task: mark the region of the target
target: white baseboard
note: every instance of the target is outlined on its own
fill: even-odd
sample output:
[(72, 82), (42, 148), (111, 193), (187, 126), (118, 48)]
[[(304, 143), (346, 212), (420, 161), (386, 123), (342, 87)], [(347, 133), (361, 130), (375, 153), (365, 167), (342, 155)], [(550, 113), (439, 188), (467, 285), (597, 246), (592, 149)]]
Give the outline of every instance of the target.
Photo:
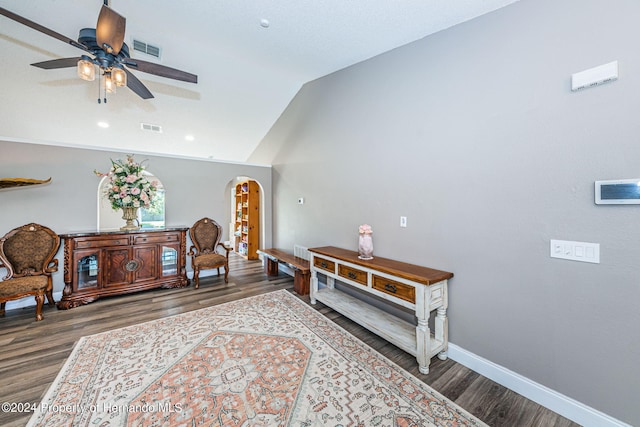
[(632, 426), (594, 409), (571, 398), (533, 381), (521, 375), (461, 348), (455, 344), (449, 343), (448, 350), (448, 356), (453, 360), (494, 381), (559, 414), (585, 427), (632, 427)]
[[(7, 310), (23, 308), (33, 306), (35, 307), (36, 304), (35, 297), (25, 297), (18, 300), (11, 301), (7, 301), (5, 309)], [(54, 299), (57, 303), (61, 299), (62, 295), (62, 291), (52, 293), (53, 294)], [(45, 298), (45, 304), (47, 304), (47, 300)]]

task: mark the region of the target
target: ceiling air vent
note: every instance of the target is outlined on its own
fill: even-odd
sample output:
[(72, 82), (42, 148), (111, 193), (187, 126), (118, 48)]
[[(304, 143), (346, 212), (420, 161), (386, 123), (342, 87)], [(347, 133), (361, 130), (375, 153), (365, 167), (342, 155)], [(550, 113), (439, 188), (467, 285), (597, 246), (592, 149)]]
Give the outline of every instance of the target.
[(150, 124), (146, 123), (141, 123), (141, 129), (144, 131), (148, 131), (158, 133), (162, 133), (162, 127), (159, 125)]
[(160, 48), (146, 43), (139, 40), (133, 39), (133, 47), (134, 51), (138, 51), (157, 58), (160, 58)]

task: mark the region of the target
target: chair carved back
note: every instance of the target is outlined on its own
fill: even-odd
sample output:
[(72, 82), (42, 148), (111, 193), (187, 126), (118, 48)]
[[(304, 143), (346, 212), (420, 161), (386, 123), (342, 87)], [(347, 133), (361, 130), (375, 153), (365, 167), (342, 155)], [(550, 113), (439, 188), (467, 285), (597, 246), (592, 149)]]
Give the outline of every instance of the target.
[(191, 240), (197, 251), (196, 256), (200, 254), (215, 253), (222, 236), (222, 228), (215, 220), (208, 218), (203, 218), (196, 222), (189, 230)]
[(58, 235), (47, 227), (34, 223), (30, 223), (15, 229), (6, 234), (0, 241), (0, 259), (7, 270), (7, 276), (2, 280), (7, 280), (13, 278), (46, 274), (49, 273), (48, 268), (58, 249), (60, 244), (60, 239)]

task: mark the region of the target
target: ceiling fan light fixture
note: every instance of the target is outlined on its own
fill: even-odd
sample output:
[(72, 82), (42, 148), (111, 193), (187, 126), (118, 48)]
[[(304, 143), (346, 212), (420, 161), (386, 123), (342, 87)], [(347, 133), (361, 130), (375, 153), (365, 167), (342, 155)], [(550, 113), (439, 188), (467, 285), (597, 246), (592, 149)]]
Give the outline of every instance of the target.
[(104, 75), (105, 87), (105, 91), (108, 93), (116, 93), (116, 84), (113, 78), (112, 77), (112, 73), (110, 72), (105, 72)]
[(112, 80), (115, 84), (117, 86), (121, 87), (126, 86), (127, 82), (127, 76), (125, 72), (122, 68), (119, 68), (114, 66), (111, 73)]
[(78, 76), (82, 79), (87, 81), (91, 81), (95, 80), (95, 67), (92, 61), (87, 59), (83, 58), (78, 61), (77, 66), (77, 70)]

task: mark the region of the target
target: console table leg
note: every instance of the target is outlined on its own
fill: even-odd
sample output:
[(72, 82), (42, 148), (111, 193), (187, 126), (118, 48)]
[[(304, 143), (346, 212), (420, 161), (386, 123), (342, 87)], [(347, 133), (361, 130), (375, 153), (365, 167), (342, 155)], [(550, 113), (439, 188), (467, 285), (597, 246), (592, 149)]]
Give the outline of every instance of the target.
[(310, 288), (310, 300), (311, 304), (315, 305), (316, 304), (316, 300), (315, 296), (318, 291), (318, 279), (316, 271), (312, 269), (311, 271)]
[(424, 374), (429, 373), (430, 355), (431, 350), (430, 345), (430, 329), (428, 323), (428, 318), (419, 318), (417, 327), (416, 328), (416, 334), (417, 354), (416, 358), (419, 366), (419, 371)]
[(437, 341), (443, 342), (443, 350), (437, 355), (440, 360), (446, 360), (448, 357), (447, 353), (448, 347), (448, 319), (446, 315), (446, 307), (439, 307), (437, 310), (434, 324), (435, 328), (435, 332), (434, 336)]

